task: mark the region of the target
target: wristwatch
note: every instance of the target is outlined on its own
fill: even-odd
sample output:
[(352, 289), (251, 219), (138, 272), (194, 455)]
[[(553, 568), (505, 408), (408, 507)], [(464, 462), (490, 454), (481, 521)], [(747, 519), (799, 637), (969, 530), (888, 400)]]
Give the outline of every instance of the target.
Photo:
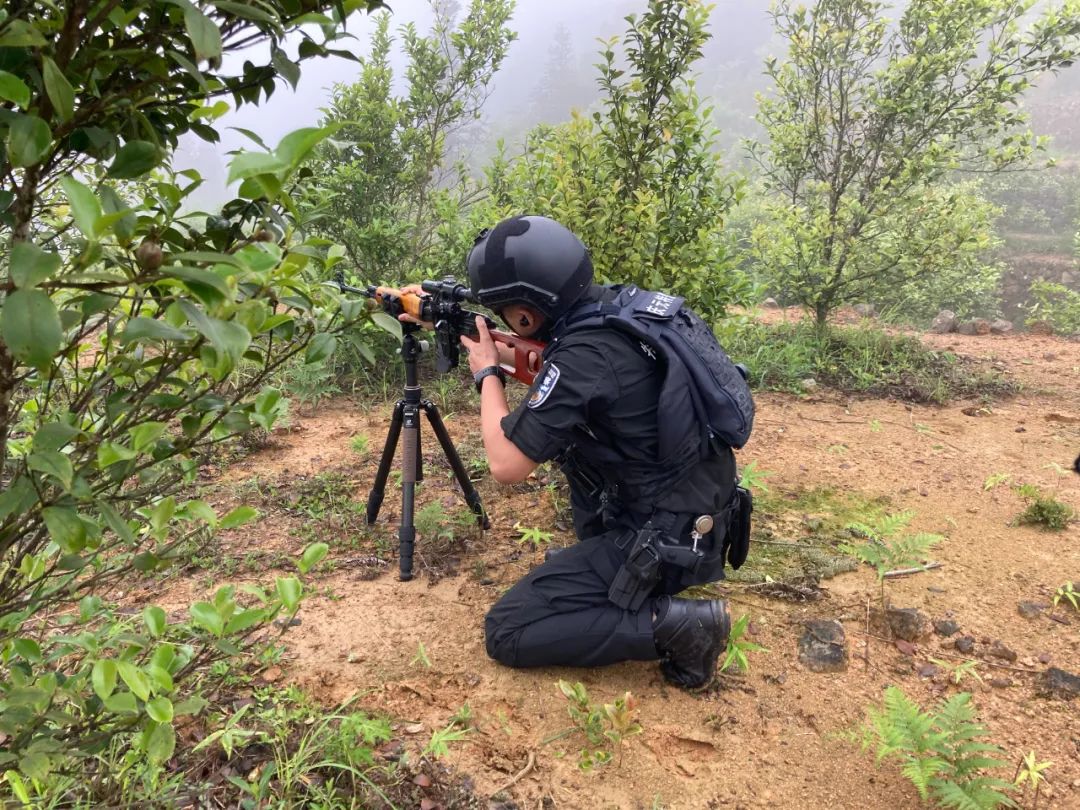
[(506, 377), (505, 373), (501, 367), (497, 365), (490, 365), (480, 370), (473, 375), (478, 394), (482, 389), (482, 383), (485, 378), (493, 375), (497, 376), (505, 389), (506, 381)]

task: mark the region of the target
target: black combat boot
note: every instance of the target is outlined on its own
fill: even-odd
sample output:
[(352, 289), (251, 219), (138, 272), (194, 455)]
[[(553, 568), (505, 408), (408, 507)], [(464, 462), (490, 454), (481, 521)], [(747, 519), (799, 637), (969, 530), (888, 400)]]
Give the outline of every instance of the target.
[(656, 617), (653, 623), (654, 642), (661, 657), (661, 670), (669, 682), (680, 687), (691, 689), (705, 686), (713, 679), (719, 655), (725, 650), (730, 630), (730, 619), (725, 600), (703, 600), (662, 597), (656, 602)]

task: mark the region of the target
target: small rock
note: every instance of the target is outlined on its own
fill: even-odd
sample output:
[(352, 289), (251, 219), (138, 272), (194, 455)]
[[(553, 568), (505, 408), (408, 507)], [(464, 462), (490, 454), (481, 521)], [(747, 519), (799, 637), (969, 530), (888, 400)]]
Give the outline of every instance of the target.
[(281, 668), (276, 666), (273, 666), (261, 673), (260, 678), (267, 683), (273, 683), (279, 680), (282, 676), (283, 672)]
[(298, 617), (292, 617), (290, 618), (281, 618), (274, 620), (273, 625), (280, 629), (285, 629), (296, 626), (300, 626), (302, 623), (302, 619)]
[(482, 586), (489, 586), (494, 584), (495, 580), (489, 577), (485, 577), (478, 582)]
[(442, 810), (443, 805), (433, 799), (425, 797), (420, 801), (420, 810)]
[(1014, 329), (1013, 323), (1007, 320), (1001, 319), (994, 319), (990, 325), (990, 333), (996, 335), (1004, 335), (1011, 334)]
[(901, 639), (897, 639), (894, 643), (895, 647), (904, 655), (910, 657), (915, 654), (915, 645), (908, 641)]
[(853, 309), (860, 317), (867, 318), (872, 318), (876, 317), (877, 313), (876, 307), (872, 304), (866, 303), (862, 303), (854, 305)]
[(764, 300), (762, 304), (763, 308), (768, 309), (779, 309), (780, 307), (779, 303), (773, 298), (769, 297)]
[(914, 642), (928, 634), (929, 623), (926, 617), (916, 609), (912, 608), (905, 609), (889, 608), (886, 617), (890, 629), (894, 635), (903, 640)]
[(999, 641), (995, 641), (987, 652), (990, 656), (1011, 662), (1015, 662), (1018, 656), (1016, 652), (1009, 648)]
[(938, 667), (930, 663), (923, 663), (918, 669), (918, 675), (922, 678), (933, 678), (940, 671)]
[(848, 659), (845, 634), (842, 625), (837, 620), (808, 620), (805, 625), (805, 630), (798, 643), (798, 656), (801, 663), (813, 672), (840, 672), (846, 670)]
[(422, 788), (426, 788), (431, 786), (432, 782), (431, 778), (427, 774), (419, 773), (414, 776), (412, 781), (416, 785)]
[(815, 390), (818, 386), (817, 381), (813, 378), (807, 378), (800, 381), (800, 384), (804, 391), (808, 391), (807, 392)]
[(417, 734), (423, 731), (424, 727), (422, 723), (417, 723), (415, 724), (411, 724), (404, 727), (404, 731), (408, 734)]
[(989, 682), (992, 688), (1008, 688), (1013, 685), (1011, 680), (1007, 678), (991, 678)]
[(1019, 426), (1015, 428), (1014, 432), (1018, 433), (1022, 433), (1026, 432), (1026, 428), (1023, 426)]
[(1031, 657), (1025, 657), (1019, 660), (1020, 665), (1029, 668), (1034, 668), (1036, 665), (1036, 660)]
[(1020, 601), (1017, 607), (1018, 613), (1026, 619), (1033, 619), (1038, 617), (1049, 606), (1041, 603), (1036, 603), (1028, 601)]
[(355, 651), (348, 651), (346, 658), (346, 662), (351, 664), (363, 662), (365, 660), (363, 655)]
[(1053, 361), (1057, 359), (1057, 355), (1052, 352), (1047, 352), (1042, 355), (1044, 360), (1049, 361)]
[(1051, 653), (1045, 652), (1041, 652), (1038, 657), (1038, 661), (1043, 664), (1048, 664), (1052, 659)]
[(1028, 329), (1031, 334), (1042, 336), (1049, 336), (1054, 334), (1054, 328), (1049, 322), (1043, 321), (1036, 321), (1028, 324)]
[(1072, 674), (1056, 667), (1051, 667), (1044, 672), (1038, 683), (1038, 694), (1042, 697), (1055, 697), (1065, 700), (1071, 700), (1080, 694), (1080, 676)]
[(943, 637), (949, 637), (959, 632), (960, 627), (956, 621), (947, 620), (938, 620), (933, 622), (934, 632)]
[(971, 654), (974, 649), (975, 640), (970, 636), (963, 636), (955, 640), (954, 645), (958, 652), (967, 655)]
[(956, 331), (958, 324), (958, 320), (956, 315), (953, 311), (947, 310), (941, 310), (934, 319), (930, 327), (929, 332), (937, 334), (946, 334)]

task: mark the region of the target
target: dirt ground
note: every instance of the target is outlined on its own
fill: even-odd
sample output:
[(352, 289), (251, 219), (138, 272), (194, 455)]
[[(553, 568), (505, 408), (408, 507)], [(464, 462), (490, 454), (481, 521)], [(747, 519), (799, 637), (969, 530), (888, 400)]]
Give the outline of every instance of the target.
[[(957, 402), (941, 407), (847, 398), (825, 390), (804, 396), (759, 393), (755, 433), (738, 461), (770, 472), (766, 485), (776, 500), (823, 489), (887, 500), (889, 511), (914, 510), (913, 528), (946, 535), (931, 555), (942, 567), (888, 582), (891, 603), (959, 624), (958, 635), (927, 634), (910, 648), (866, 629), (867, 606), (878, 598), (874, 573), (867, 567), (822, 581), (827, 598), (803, 603), (764, 598), (742, 582), (718, 583), (736, 615), (751, 614), (751, 639), (768, 650), (750, 655), (750, 672), (696, 696), (665, 686), (654, 663), (629, 663), (596, 670), (550, 669), (511, 671), (486, 658), (482, 618), (501, 592), (542, 560), (543, 549), (521, 541), (523, 526), (550, 532), (553, 546), (573, 541), (555, 515), (559, 490), (544, 479), (509, 488), (476, 476), (493, 527), (481, 537), (463, 524), (420, 542), (416, 581), (398, 582), (392, 539), (401, 496), (390, 488), (379, 520), (385, 563), (369, 556), (361, 516), (388, 420), (389, 406), (338, 399), (321, 405), (316, 415), (292, 414), (290, 429), (276, 432), (269, 445), (207, 479), (222, 499), (253, 501), (265, 518), (226, 539), (220, 554), (255, 563), (230, 575), (230, 581), (263, 580), (274, 559), (289, 559), (315, 538), (332, 547), (326, 570), (309, 579), (316, 591), (301, 608), (302, 624), (287, 631), (285, 663), (266, 678), (300, 684), (330, 706), (359, 693), (359, 705), (397, 718), (401, 735), (423, 742), (468, 703), (475, 731), (453, 746), (445, 763), (471, 779), (477, 796), (487, 798), (518, 777), (493, 806), (529, 808), (920, 808), (918, 794), (892, 764), (878, 765), (842, 734), (858, 725), (889, 684), (926, 706), (958, 690), (931, 658), (957, 663), (976, 658), (983, 681), (965, 680), (981, 718), (1014, 763), (1030, 749), (1052, 764), (1039, 806), (1080, 809), (1080, 702), (1037, 697), (1039, 673), (1051, 666), (1080, 671), (1080, 615), (1065, 606), (1025, 619), (1018, 602), (1047, 603), (1066, 579), (1080, 583), (1080, 523), (1055, 534), (1012, 524), (1024, 504), (1010, 484), (1031, 483), (1080, 508), (1080, 478), (1066, 471), (1080, 448), (1080, 344), (1046, 336), (924, 336), (933, 347), (988, 360), (1024, 386), (1019, 396), (995, 403)], [(586, 773), (577, 766), (581, 737), (557, 735), (571, 725), (557, 680), (582, 681), (594, 702), (610, 702), (628, 690), (638, 699), (642, 734), (627, 739), (610, 764)], [(842, 674), (814, 674), (800, 665), (795, 646), (809, 618), (840, 619), (845, 629), (851, 661)], [(339, 533), (327, 531), (325, 515), (304, 513), (304, 488), (328, 473), (354, 504)], [(448, 514), (461, 508), (439, 449), (425, 424), (426, 479), (420, 503), (440, 502)], [(464, 396), (457, 407), (444, 408), (448, 426), (467, 463), (482, 456), (474, 403)], [(777, 542), (803, 542), (814, 515), (794, 514), (752, 547), (749, 568)], [(178, 603), (223, 577), (193, 570), (153, 597)], [(954, 645), (959, 635), (974, 638), (974, 652), (961, 654)], [(997, 641), (1016, 655), (1002, 658), (989, 653)], [(357, 434), (368, 437), (363, 455), (350, 445)], [(322, 537), (303, 529), (317, 519)], [(988, 477), (1009, 480), (987, 489)]]

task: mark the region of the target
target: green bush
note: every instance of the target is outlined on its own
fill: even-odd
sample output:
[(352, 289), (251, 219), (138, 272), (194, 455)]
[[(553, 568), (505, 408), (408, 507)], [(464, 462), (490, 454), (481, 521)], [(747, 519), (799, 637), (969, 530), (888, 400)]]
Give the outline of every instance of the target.
[(1034, 302), (1027, 307), (1029, 314), (1025, 321), (1029, 324), (1039, 321), (1049, 322), (1056, 332), (1067, 335), (1080, 334), (1080, 294), (1060, 284), (1040, 280), (1031, 284), (1030, 295)]
[[(309, 3), (307, 9), (330, 15), (314, 30), (294, 0), (251, 5), (96, 1), (60, 5), (32, 0), (0, 9), (0, 236), (6, 248), (0, 258), (0, 731), (4, 788), (41, 804), (121, 805), (155, 799), (176, 744), (173, 719), (200, 711), (203, 695), (224, 683), (254, 647), (251, 638), (279, 613), (295, 614), (304, 590), (297, 577), (280, 577), (270, 591), (224, 589), (173, 614), (151, 605), (133, 619), (118, 601), (191, 552), (256, 516), (244, 505), (219, 516), (209, 503), (181, 495), (215, 447), (254, 430), (269, 430), (284, 412), (286, 402), (269, 380), (294, 357), (313, 365), (332, 355), (338, 336), (364, 320), (363, 307), (329, 294), (318, 279), (341, 258), (322, 241), (307, 239), (295, 203), (302, 161), (333, 129), (300, 129), (271, 149), (235, 156), (228, 174), (239, 195), (214, 214), (184, 212), (201, 179), (195, 172), (169, 173), (168, 151), (188, 132), (215, 142), (214, 122), (230, 108), (219, 96), (254, 105), (273, 91), (278, 76), (295, 83), (302, 60), (331, 52), (349, 13), (377, 2)], [(246, 62), (226, 58), (243, 44), (263, 45)], [(290, 60), (279, 45), (287, 35), (299, 43), (299, 60)]]
[(802, 392), (806, 378), (837, 389), (870, 395), (891, 396), (910, 401), (943, 403), (952, 399), (1013, 394), (1017, 387), (995, 372), (982, 370), (953, 354), (928, 349), (916, 338), (890, 335), (874, 327), (839, 327), (822, 334), (808, 320), (795, 323), (769, 325), (758, 323), (747, 323), (732, 331), (723, 342), (732, 358), (748, 366), (751, 385), (759, 388)]
[(511, 158), (501, 151), (487, 169), (490, 200), (469, 214), (473, 225), (489, 225), (505, 216), (526, 213), (554, 217), (579, 235), (589, 248), (601, 280), (626, 282), (683, 295), (702, 313), (718, 319), (729, 304), (746, 301), (752, 289), (747, 277), (735, 270), (729, 244), (722, 231), (726, 215), (740, 192), (741, 182), (721, 172), (709, 110), (696, 94), (690, 71), (709, 35), (705, 29), (709, 9), (697, 3), (652, 1), (643, 16), (631, 15), (620, 53), (611, 39), (601, 54), (599, 82), (605, 93), (602, 110), (587, 118), (576, 114), (569, 123), (557, 127), (541, 126), (529, 134), (522, 154)]

